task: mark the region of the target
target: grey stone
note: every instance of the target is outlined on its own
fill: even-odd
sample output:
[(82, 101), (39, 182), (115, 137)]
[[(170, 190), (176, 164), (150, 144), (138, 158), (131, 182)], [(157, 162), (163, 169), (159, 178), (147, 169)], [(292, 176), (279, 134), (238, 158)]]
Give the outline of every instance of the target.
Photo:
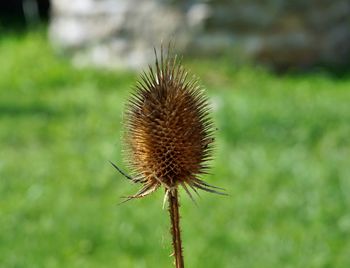
[(71, 57), (76, 65), (94, 65), (105, 67), (138, 69), (143, 67), (153, 59), (153, 48), (172, 41), (180, 52), (208, 55), (217, 55), (232, 51), (247, 58), (279, 67), (305, 67), (320, 63), (335, 65), (345, 65), (350, 63), (350, 2), (346, 0), (297, 0), (293, 1), (283, 0), (249, 0), (245, 1), (213, 0), (162, 0), (52, 0), (52, 18), (50, 24), (50, 38), (55, 48)]

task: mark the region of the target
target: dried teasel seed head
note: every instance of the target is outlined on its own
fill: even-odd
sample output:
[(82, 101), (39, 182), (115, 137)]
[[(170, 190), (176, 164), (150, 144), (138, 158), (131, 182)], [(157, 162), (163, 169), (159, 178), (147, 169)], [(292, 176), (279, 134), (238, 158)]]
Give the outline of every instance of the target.
[(127, 105), (125, 115), (125, 131), (124, 140), (126, 147), (126, 154), (128, 161), (136, 176), (131, 180), (142, 184), (142, 188), (134, 195), (128, 197), (128, 199), (146, 196), (154, 191), (160, 186), (164, 186), (168, 190), (172, 190), (181, 185), (192, 199), (190, 189), (196, 192), (200, 189), (211, 192), (223, 194), (214, 189), (222, 189), (209, 185), (197, 177), (205, 173), (208, 167), (207, 162), (210, 158), (212, 153), (213, 135), (214, 130), (207, 98), (195, 78), (190, 77), (176, 57), (170, 57), (168, 52), (166, 56), (161, 50), (160, 60), (155, 50), (155, 67), (149, 67), (149, 70), (141, 75), (134, 92)]

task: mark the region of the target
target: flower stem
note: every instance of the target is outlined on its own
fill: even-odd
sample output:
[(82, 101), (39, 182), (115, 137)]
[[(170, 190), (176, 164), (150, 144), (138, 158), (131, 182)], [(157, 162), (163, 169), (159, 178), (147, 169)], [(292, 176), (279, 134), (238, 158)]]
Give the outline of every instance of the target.
[(180, 225), (179, 207), (178, 198), (178, 193), (177, 189), (174, 189), (174, 190), (170, 192), (169, 199), (169, 211), (170, 215), (171, 225), (172, 242), (174, 251), (175, 265), (176, 268), (184, 268), (184, 262), (182, 250), (181, 234)]

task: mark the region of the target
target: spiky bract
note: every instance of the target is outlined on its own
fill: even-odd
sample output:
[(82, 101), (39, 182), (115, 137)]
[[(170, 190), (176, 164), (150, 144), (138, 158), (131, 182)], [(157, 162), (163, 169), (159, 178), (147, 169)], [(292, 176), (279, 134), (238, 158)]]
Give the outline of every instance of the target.
[(160, 59), (156, 56), (155, 66), (142, 74), (133, 94), (127, 105), (125, 116), (125, 141), (128, 161), (136, 175), (132, 180), (143, 184), (142, 190), (128, 198), (142, 197), (154, 191), (162, 184), (168, 191), (179, 185), (183, 186), (187, 193), (192, 197), (187, 185), (196, 192), (196, 188), (216, 193), (212, 188), (216, 188), (200, 180), (197, 176), (206, 172), (207, 166), (207, 160), (211, 157), (213, 138), (213, 125), (209, 113), (208, 102), (196, 78), (189, 78), (187, 73), (175, 57), (171, 58), (168, 56), (164, 57), (161, 51)]

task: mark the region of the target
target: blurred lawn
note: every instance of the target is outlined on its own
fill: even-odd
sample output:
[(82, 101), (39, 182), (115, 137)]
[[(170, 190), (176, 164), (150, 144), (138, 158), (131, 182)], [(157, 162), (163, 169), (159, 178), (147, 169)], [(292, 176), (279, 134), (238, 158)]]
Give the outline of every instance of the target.
[[(118, 206), (119, 197), (136, 191), (137, 187), (130, 184), (113, 170), (107, 160), (112, 160), (122, 164), (120, 137), (123, 106), (137, 75), (131, 73), (73, 69), (67, 61), (54, 57), (43, 33), (33, 32), (23, 36), (0, 36), (0, 267), (123, 267), (171, 267), (169, 227), (167, 211), (162, 209), (162, 190), (148, 198), (134, 201)], [(216, 124), (218, 128), (216, 156), (211, 175), (204, 178), (211, 183), (227, 188), (231, 196), (227, 198), (203, 193), (197, 209), (182, 192), (182, 222), (186, 267), (247, 267), (251, 268), (292, 267), (350, 267), (350, 78), (335, 79), (325, 74), (277, 77), (261, 70), (246, 68), (237, 69), (224, 60), (213, 61), (191, 60), (186, 65), (201, 78), (211, 97)]]

